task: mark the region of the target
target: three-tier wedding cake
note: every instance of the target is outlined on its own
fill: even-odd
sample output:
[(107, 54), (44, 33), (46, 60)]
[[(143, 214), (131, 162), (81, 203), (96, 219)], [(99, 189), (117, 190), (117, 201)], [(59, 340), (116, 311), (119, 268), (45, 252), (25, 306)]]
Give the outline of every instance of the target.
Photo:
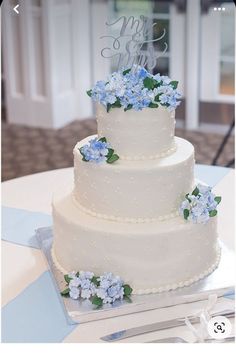
[(112, 73), (107, 81), (100, 81), (88, 93), (97, 103), (97, 115), (98, 135), (91, 136), (79, 142), (74, 149), (74, 187), (70, 192), (62, 190), (55, 194), (53, 200), (53, 211), (54, 237), (52, 254), (55, 265), (64, 273), (80, 270), (91, 271), (98, 275), (104, 272), (111, 272), (118, 275), (130, 284), (136, 294), (161, 292), (192, 284), (212, 272), (219, 262), (220, 252), (218, 245), (216, 207), (221, 198), (214, 196), (209, 187), (194, 179), (194, 146), (186, 140), (174, 136), (175, 124), (175, 109), (179, 103), (180, 96), (177, 91), (177, 82), (170, 80), (167, 76), (151, 75), (143, 67)]

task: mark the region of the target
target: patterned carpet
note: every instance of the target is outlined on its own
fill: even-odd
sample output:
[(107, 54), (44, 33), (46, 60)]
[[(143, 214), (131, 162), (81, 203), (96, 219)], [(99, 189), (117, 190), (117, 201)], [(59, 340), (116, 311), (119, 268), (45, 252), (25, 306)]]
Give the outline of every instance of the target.
[[(60, 168), (69, 167), (73, 165), (73, 157), (72, 150), (76, 142), (89, 135), (96, 133), (96, 122), (93, 118), (81, 121), (75, 121), (63, 128), (58, 130), (35, 128), (3, 123), (2, 126), (2, 181), (30, 174)], [(203, 164), (211, 164), (217, 150), (222, 141), (223, 135), (186, 131), (182, 129), (176, 129), (176, 135), (187, 139), (195, 145), (196, 162)], [(234, 157), (234, 136), (231, 136), (217, 164), (223, 166)]]

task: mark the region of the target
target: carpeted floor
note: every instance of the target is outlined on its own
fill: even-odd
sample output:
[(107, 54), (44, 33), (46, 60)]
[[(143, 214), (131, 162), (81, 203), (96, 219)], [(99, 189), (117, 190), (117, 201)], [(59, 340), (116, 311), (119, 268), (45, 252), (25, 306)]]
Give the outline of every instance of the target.
[[(93, 118), (81, 121), (75, 121), (63, 128), (58, 130), (35, 128), (3, 123), (2, 126), (2, 181), (30, 174), (60, 168), (69, 167), (73, 165), (73, 157), (72, 150), (76, 142), (89, 135), (96, 133), (96, 122)], [(222, 141), (223, 135), (186, 131), (182, 129), (176, 129), (176, 135), (187, 139), (195, 145), (196, 162), (203, 164), (211, 164), (217, 150)], [(234, 136), (231, 136), (217, 164), (223, 166), (234, 157)]]

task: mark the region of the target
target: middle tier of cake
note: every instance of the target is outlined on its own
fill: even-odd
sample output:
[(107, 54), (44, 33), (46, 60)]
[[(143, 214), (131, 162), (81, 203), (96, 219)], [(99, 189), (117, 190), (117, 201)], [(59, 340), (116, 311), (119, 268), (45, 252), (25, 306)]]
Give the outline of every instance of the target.
[(171, 218), (177, 214), (180, 203), (188, 192), (192, 191), (194, 187), (194, 149), (193, 145), (184, 139), (175, 137), (175, 142), (178, 149), (170, 155), (160, 159), (141, 161), (133, 161), (119, 160), (113, 164), (101, 163), (99, 164), (83, 161), (79, 149), (91, 139), (96, 136), (91, 136), (77, 143), (74, 149), (74, 185), (73, 198), (75, 203), (85, 212), (96, 217), (118, 221), (137, 222), (147, 222)]

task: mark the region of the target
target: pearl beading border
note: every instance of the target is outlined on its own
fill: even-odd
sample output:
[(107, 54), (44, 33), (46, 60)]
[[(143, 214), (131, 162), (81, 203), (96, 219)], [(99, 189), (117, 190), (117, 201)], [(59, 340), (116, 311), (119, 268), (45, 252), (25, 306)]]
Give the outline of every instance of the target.
[(80, 204), (76, 199), (74, 194), (72, 191), (72, 199), (76, 207), (77, 207), (82, 211), (85, 213), (97, 218), (107, 220), (118, 222), (131, 223), (148, 223), (168, 220), (172, 218), (177, 218), (175, 217), (179, 216), (179, 212), (180, 211), (176, 210), (171, 213), (170, 214), (151, 218), (138, 218), (120, 217), (109, 215), (98, 213), (88, 209)]
[(221, 255), (221, 249), (219, 245), (219, 243), (217, 247), (217, 252), (216, 261), (209, 268), (199, 275), (193, 277), (188, 280), (179, 282), (176, 284), (168, 285), (161, 287), (157, 288), (145, 289), (134, 289), (132, 293), (140, 295), (146, 294), (150, 294), (159, 293), (171, 290), (176, 290), (174, 289), (185, 287), (190, 285), (204, 278), (214, 271), (218, 266), (220, 261)]
[[(140, 295), (151, 294), (155, 294), (165, 292), (179, 288), (185, 287), (197, 282), (210, 274), (218, 267), (221, 257), (221, 248), (218, 242), (217, 249), (217, 253), (215, 262), (206, 270), (199, 275), (197, 275), (187, 280), (179, 282), (175, 284), (172, 284), (163, 286), (156, 288), (141, 289), (137, 289), (133, 288), (133, 294)], [(51, 250), (51, 255), (53, 262), (57, 269), (63, 273), (63, 274), (67, 274), (71, 271), (68, 271), (61, 266), (58, 261), (55, 254), (53, 246)]]
[(169, 149), (158, 154), (149, 156), (136, 156), (132, 157), (119, 155), (120, 160), (135, 161), (152, 160), (157, 159), (168, 156), (169, 155), (173, 153), (177, 150), (177, 145), (175, 142), (173, 146)]

